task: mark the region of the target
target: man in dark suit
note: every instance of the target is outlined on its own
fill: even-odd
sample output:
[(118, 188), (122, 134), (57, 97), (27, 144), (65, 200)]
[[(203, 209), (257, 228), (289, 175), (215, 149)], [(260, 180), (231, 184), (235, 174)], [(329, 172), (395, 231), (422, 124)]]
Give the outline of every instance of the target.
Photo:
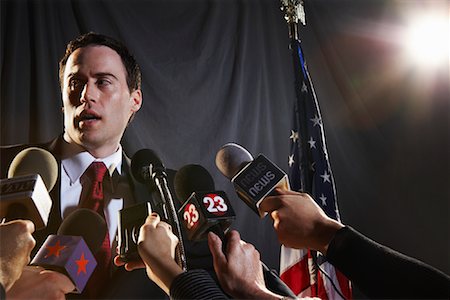
[[(36, 232), (37, 250), (49, 234), (55, 234), (64, 218), (79, 207), (85, 194), (83, 175), (93, 162), (103, 162), (109, 174), (105, 190), (103, 213), (108, 226), (111, 250), (111, 261), (115, 254), (114, 238), (117, 230), (118, 210), (145, 201), (151, 202), (154, 196), (146, 187), (135, 180), (130, 171), (130, 160), (123, 151), (120, 142), (125, 129), (142, 104), (141, 80), (140, 69), (134, 58), (121, 43), (111, 38), (90, 32), (79, 37), (68, 44), (65, 55), (60, 62), (60, 81), (62, 94), (64, 118), (64, 134), (48, 143), (33, 145), (21, 145), (1, 148), (1, 178), (5, 177), (10, 162), (19, 151), (31, 146), (38, 146), (51, 152), (59, 162), (58, 181), (51, 193), (53, 204), (50, 214), (48, 225), (45, 229)], [(166, 298), (165, 293), (149, 280), (143, 269), (127, 273), (123, 268), (116, 268), (111, 262), (109, 275), (103, 286), (94, 286), (94, 294), (82, 294), (81, 298)], [(27, 297), (27, 292), (45, 298), (46, 293), (62, 296), (68, 291), (63, 290), (56, 284), (39, 284), (43, 281), (49, 281), (48, 276), (41, 279), (34, 269), (25, 273), (22, 280), (35, 285), (25, 290), (19, 279), (16, 289), (12, 288), (12, 296)], [(203, 263), (202, 249), (207, 251), (207, 246), (194, 246), (194, 252)]]
[[(83, 179), (93, 165), (104, 165), (106, 177), (103, 181), (104, 193), (99, 212), (107, 222), (110, 247), (110, 263), (115, 255), (114, 239), (118, 225), (118, 210), (142, 202), (156, 203), (158, 195), (136, 180), (130, 171), (130, 160), (125, 154), (120, 144), (124, 131), (142, 105), (141, 76), (139, 66), (126, 47), (114, 39), (96, 33), (87, 33), (70, 42), (60, 63), (60, 82), (62, 94), (64, 119), (64, 134), (48, 143), (29, 145), (20, 145), (0, 148), (1, 165), (0, 166), (1, 178), (5, 177), (10, 163), (17, 153), (30, 146), (36, 146), (50, 151), (57, 159), (59, 166), (57, 183), (50, 193), (53, 201), (48, 224), (46, 228), (35, 233), (38, 248), (49, 234), (55, 234), (64, 218), (83, 204), (95, 184)], [(154, 298), (159, 299), (167, 297), (163, 291), (149, 279), (143, 269), (126, 272), (123, 267), (115, 268), (111, 262), (108, 267), (109, 271), (103, 284), (87, 285), (90, 292), (81, 294), (81, 298), (106, 298), (111, 299)], [(10, 297), (31, 298), (38, 296), (42, 298), (64, 298), (65, 294), (71, 291), (70, 286), (61, 276), (26, 267), (23, 274), (10, 291)], [(188, 269), (206, 269), (214, 276), (212, 258), (206, 242), (191, 242), (184, 238)], [(286, 295), (294, 295), (276, 276), (272, 274), (268, 283), (276, 291), (281, 290)], [(168, 170), (169, 186), (173, 183), (174, 171)], [(161, 214), (153, 203), (152, 208)]]

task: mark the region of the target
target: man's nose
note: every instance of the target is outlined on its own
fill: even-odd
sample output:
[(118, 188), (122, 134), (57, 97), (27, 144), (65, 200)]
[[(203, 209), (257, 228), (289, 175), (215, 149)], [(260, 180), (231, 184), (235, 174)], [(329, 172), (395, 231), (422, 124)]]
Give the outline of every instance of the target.
[(87, 82), (84, 86), (81, 93), (80, 97), (80, 101), (81, 103), (93, 101), (94, 103), (97, 99), (97, 90), (94, 84)]

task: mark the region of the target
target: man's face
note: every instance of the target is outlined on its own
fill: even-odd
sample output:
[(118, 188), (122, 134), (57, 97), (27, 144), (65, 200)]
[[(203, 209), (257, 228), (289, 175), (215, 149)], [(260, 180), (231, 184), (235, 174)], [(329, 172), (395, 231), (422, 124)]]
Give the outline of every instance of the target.
[(78, 49), (69, 56), (64, 72), (62, 94), (64, 109), (64, 122), (65, 130), (64, 137), (67, 142), (76, 144), (87, 150), (96, 157), (105, 157), (116, 151), (131, 115), (140, 108), (142, 100), (141, 90), (137, 90), (130, 93), (126, 80), (126, 70), (118, 53), (108, 47), (93, 45)]

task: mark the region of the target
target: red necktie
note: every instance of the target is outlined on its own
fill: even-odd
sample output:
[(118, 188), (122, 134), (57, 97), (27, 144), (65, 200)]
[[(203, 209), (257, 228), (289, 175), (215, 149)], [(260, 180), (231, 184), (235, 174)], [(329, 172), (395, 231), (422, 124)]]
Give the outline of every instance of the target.
[[(105, 219), (104, 210), (104, 203), (103, 180), (107, 170), (106, 165), (102, 162), (93, 162), (88, 168), (83, 175), (83, 177), (87, 177), (91, 183), (90, 193), (82, 200), (80, 207), (92, 209), (98, 213)], [(101, 248), (95, 255), (97, 262), (97, 266), (86, 287), (86, 292), (89, 297), (95, 298), (102, 289), (101, 288), (107, 280), (109, 276), (109, 270), (111, 262), (111, 250), (109, 232), (107, 229)]]

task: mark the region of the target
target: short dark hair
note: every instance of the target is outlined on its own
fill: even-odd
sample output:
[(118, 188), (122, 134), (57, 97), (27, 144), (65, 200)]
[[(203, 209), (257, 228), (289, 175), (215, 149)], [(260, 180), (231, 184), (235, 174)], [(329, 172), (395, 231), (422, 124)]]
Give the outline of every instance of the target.
[(64, 72), (68, 58), (75, 50), (92, 45), (105, 46), (111, 48), (119, 54), (127, 72), (126, 77), (127, 84), (130, 92), (141, 88), (141, 72), (138, 64), (125, 45), (119, 41), (110, 37), (100, 34), (92, 32), (84, 34), (69, 42), (67, 46), (66, 51), (59, 64), (59, 76), (61, 88), (63, 87)]

